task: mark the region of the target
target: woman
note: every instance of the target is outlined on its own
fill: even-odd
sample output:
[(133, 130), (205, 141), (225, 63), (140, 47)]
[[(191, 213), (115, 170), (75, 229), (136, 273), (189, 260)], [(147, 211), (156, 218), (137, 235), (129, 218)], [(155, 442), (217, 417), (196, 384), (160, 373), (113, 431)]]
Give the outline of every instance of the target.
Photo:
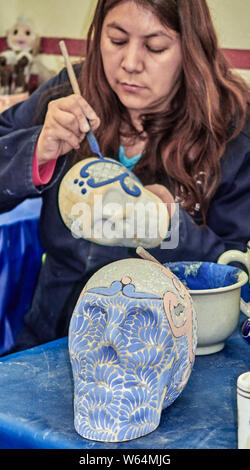
[(75, 239), (61, 221), (57, 203), (58, 188), (64, 175), (76, 161), (91, 155), (86, 136), (90, 123), (98, 139), (103, 155), (119, 158), (122, 163), (130, 167), (146, 186), (161, 197), (163, 201), (179, 203), (179, 244), (174, 250), (155, 248), (150, 252), (162, 262), (178, 260), (206, 260), (215, 261), (222, 252), (230, 248), (244, 249), (250, 234), (249, 216), (250, 206), (250, 142), (248, 126), (250, 118), (250, 91), (246, 84), (231, 72), (217, 44), (216, 36), (205, 0), (99, 0), (89, 33), (86, 62), (76, 69), (83, 97), (73, 95), (65, 70), (35, 92), (27, 101), (12, 108), (3, 114), (0, 121), (1, 181), (1, 193), (0, 198), (2, 211), (13, 207), (27, 197), (42, 195), (41, 238), (47, 258), (42, 267), (31, 307), (25, 318), (25, 328), (21, 331), (15, 347), (19, 350), (66, 335), (73, 308), (86, 280), (100, 267), (115, 260), (135, 255), (135, 250), (124, 247), (103, 247), (83, 239)]

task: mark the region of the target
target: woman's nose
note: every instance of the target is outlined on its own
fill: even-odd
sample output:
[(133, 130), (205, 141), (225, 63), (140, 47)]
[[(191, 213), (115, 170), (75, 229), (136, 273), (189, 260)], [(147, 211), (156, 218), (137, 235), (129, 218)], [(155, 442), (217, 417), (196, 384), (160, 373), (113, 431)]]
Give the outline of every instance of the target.
[(144, 65), (143, 58), (143, 54), (139, 47), (136, 44), (132, 43), (128, 43), (123, 52), (124, 54), (122, 62), (122, 65), (123, 69), (129, 73), (139, 73), (143, 71)]

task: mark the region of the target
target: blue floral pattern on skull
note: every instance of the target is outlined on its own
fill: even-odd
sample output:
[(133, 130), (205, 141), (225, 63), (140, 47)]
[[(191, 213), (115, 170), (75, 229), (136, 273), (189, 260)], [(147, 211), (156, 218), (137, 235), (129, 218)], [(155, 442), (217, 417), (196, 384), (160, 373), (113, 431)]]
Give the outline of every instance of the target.
[[(102, 268), (103, 273), (103, 287), (98, 281), (96, 288), (93, 279), (90, 288), (87, 284), (78, 301), (72, 316), (69, 334), (69, 348), (74, 380), (74, 405), (75, 427), (78, 433), (88, 439), (111, 442), (124, 441), (137, 438), (155, 430), (159, 424), (162, 409), (172, 404), (182, 391), (189, 377), (194, 359), (194, 351), (197, 341), (196, 317), (187, 290), (172, 276), (168, 277), (165, 273), (159, 273), (164, 277), (165, 285), (164, 295), (158, 295), (143, 288), (141, 283), (133, 280), (133, 272), (125, 270), (120, 280), (115, 278), (109, 285), (105, 275), (110, 266), (120, 263), (125, 267), (125, 263), (117, 262)], [(190, 313), (191, 337), (185, 329)], [(170, 299), (163, 301), (163, 296), (171, 293)], [(181, 331), (181, 335), (173, 334), (173, 328)], [(142, 290), (135, 287), (138, 283)], [(118, 276), (114, 270), (113, 276)], [(173, 298), (178, 300), (173, 304)]]

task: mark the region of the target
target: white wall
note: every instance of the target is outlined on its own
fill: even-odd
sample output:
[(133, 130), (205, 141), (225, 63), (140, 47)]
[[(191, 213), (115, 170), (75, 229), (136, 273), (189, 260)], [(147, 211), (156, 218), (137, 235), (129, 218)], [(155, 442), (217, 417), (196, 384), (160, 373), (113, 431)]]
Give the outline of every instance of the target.
[[(8, 28), (12, 26), (19, 15), (24, 15), (30, 18), (33, 22), (37, 31), (41, 36), (81, 38), (85, 38), (87, 33), (88, 27), (97, 2), (97, 0), (0, 0), (0, 36), (5, 35)], [(231, 48), (250, 49), (250, 0), (207, 0), (209, 6), (213, 17), (221, 46), (227, 48)], [(63, 63), (62, 58), (47, 56), (42, 58), (51, 68), (60, 69)], [(250, 81), (250, 71), (244, 72), (243, 70), (242, 74)]]
[[(96, 6), (96, 0), (0, 0), (0, 36), (5, 36), (8, 29), (12, 27), (19, 16), (23, 16), (31, 21), (35, 29), (40, 36), (55, 37), (84, 38), (86, 37), (90, 21)], [(61, 56), (41, 55), (40, 60), (50, 69), (56, 72), (61, 69), (64, 63)]]
[[(224, 48), (235, 49), (246, 49), (250, 50), (250, 0), (207, 0), (209, 6), (212, 14), (217, 32), (220, 45)], [(238, 70), (238, 73), (246, 80), (250, 83), (250, 70)]]
[(77, 38), (86, 36), (90, 17), (95, 8), (96, 0), (10, 0), (0, 0), (0, 35), (4, 35), (7, 29), (13, 25), (18, 16), (24, 16), (32, 20), (39, 34), (43, 36), (61, 36)]
[(207, 0), (209, 6), (212, 14), (217, 31), (220, 43), (225, 48), (250, 49), (250, 0)]

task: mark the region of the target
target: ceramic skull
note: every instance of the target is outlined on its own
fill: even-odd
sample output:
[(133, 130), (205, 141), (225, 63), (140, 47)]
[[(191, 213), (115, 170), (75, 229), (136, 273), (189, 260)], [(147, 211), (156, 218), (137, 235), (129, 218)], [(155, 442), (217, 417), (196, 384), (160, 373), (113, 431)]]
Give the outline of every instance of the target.
[(59, 208), (63, 221), (71, 231), (72, 235), (78, 238), (84, 238), (93, 242), (104, 245), (136, 247), (141, 245), (147, 248), (159, 245), (168, 233), (169, 217), (166, 205), (155, 195), (144, 187), (134, 174), (120, 163), (110, 158), (91, 157), (76, 163), (65, 175), (60, 185), (58, 197)]
[(152, 432), (158, 427), (162, 410), (172, 404), (182, 391), (188, 381), (194, 361), (197, 342), (197, 322), (192, 300), (185, 287), (171, 271), (157, 263), (141, 259), (126, 259), (111, 263), (97, 271), (86, 284), (75, 307), (71, 320), (69, 331), (69, 350), (74, 380), (74, 422), (76, 431), (83, 437), (91, 440), (113, 442), (131, 440)]

